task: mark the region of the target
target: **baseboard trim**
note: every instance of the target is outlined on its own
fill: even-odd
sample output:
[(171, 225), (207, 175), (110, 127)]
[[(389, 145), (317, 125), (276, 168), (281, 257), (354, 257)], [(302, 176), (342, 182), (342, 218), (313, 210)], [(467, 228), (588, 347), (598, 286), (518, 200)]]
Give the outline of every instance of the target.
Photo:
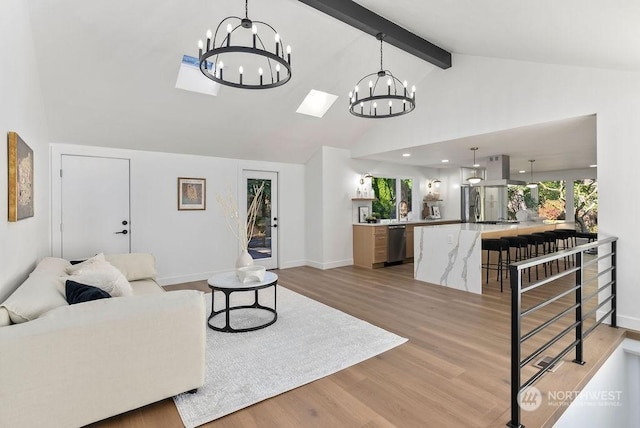
[(340, 267), (353, 265), (353, 259), (347, 259), (349, 260), (344, 260), (325, 263), (317, 262), (308, 260), (306, 263), (307, 266), (313, 267), (321, 270), (325, 270)]

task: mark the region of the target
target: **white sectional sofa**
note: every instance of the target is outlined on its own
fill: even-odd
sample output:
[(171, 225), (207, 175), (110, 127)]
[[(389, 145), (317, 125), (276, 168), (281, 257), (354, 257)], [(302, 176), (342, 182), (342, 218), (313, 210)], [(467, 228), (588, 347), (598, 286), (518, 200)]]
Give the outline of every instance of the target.
[(45, 258), (28, 278), (0, 307), (0, 427), (78, 427), (122, 413), (202, 386), (204, 378), (206, 312), (203, 293), (191, 290), (165, 292), (155, 281), (155, 260), (148, 254), (106, 256), (110, 263), (121, 271), (131, 285), (132, 296), (108, 298), (68, 305), (62, 285), (70, 262), (56, 258)]

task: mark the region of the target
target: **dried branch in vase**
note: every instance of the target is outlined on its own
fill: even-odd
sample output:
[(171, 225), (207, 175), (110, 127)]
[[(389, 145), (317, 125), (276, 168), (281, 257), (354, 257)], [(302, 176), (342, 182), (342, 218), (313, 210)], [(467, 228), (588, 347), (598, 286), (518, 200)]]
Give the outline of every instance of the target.
[(247, 210), (246, 223), (240, 214), (238, 208), (238, 204), (229, 187), (227, 187), (226, 195), (217, 194), (216, 198), (222, 209), (226, 223), (238, 241), (241, 250), (246, 251), (249, 243), (253, 235), (254, 228), (257, 217), (262, 205), (262, 196), (264, 189), (264, 182), (259, 186), (253, 185), (253, 198)]

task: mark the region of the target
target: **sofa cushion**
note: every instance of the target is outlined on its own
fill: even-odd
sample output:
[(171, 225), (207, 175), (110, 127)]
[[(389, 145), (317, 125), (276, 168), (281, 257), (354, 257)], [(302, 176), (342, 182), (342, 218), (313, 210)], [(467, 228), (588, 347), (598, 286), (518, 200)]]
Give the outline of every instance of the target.
[(67, 301), (70, 305), (79, 303), (111, 297), (108, 293), (101, 289), (96, 287), (76, 282), (68, 279), (65, 284), (66, 297)]
[(65, 281), (70, 280), (83, 284), (85, 284), (100, 288), (113, 297), (126, 296), (132, 295), (132, 289), (130, 284), (121, 272), (111, 264), (105, 261), (98, 261), (88, 264), (70, 276), (61, 278)]
[(155, 280), (151, 279), (145, 279), (141, 280), (133, 281), (132, 280), (131, 285), (133, 291), (133, 295), (137, 296), (164, 293), (165, 291)]
[(7, 310), (10, 318), (13, 323), (20, 323), (32, 320), (37, 318), (44, 313), (55, 308), (68, 305), (67, 301), (58, 289), (60, 283), (59, 277), (65, 274), (65, 268), (69, 266), (69, 262), (63, 259), (48, 257), (40, 262), (36, 268), (22, 284), (11, 294), (7, 300), (0, 305)]
[(133, 281), (145, 279), (156, 279), (157, 271), (156, 273), (155, 259), (153, 255), (146, 253), (125, 253), (119, 254), (104, 255), (105, 259), (123, 273), (128, 281)]

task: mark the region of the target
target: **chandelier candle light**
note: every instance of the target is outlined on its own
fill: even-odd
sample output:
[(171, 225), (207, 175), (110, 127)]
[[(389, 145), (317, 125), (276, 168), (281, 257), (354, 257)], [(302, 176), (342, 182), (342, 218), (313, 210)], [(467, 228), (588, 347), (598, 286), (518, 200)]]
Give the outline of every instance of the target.
[[(409, 91), (407, 81), (402, 82), (392, 74), (390, 70), (383, 69), (383, 59), (382, 44), (385, 34), (379, 33), (375, 36), (380, 42), (380, 70), (374, 73), (369, 74), (360, 79), (355, 86), (353, 91), (349, 93), (349, 109), (350, 113), (358, 117), (369, 118), (385, 118), (399, 116), (409, 113), (415, 109), (415, 95), (416, 89), (413, 85)], [(361, 97), (360, 90), (361, 83), (369, 78), (368, 85), (369, 91), (368, 96)], [(383, 82), (379, 85), (381, 78)]]
[[(267, 89), (280, 86), (288, 82), (291, 77), (291, 47), (287, 46), (285, 51), (280, 35), (271, 25), (261, 21), (252, 21), (248, 16), (248, 0), (245, 0), (245, 17), (230, 16), (223, 19), (218, 25), (214, 35), (209, 29), (206, 34), (206, 45), (202, 40), (198, 41), (200, 70), (206, 77), (220, 84), (237, 88), (254, 89)], [(247, 61), (243, 65), (238, 61)], [(237, 68), (238, 74), (233, 73)]]

